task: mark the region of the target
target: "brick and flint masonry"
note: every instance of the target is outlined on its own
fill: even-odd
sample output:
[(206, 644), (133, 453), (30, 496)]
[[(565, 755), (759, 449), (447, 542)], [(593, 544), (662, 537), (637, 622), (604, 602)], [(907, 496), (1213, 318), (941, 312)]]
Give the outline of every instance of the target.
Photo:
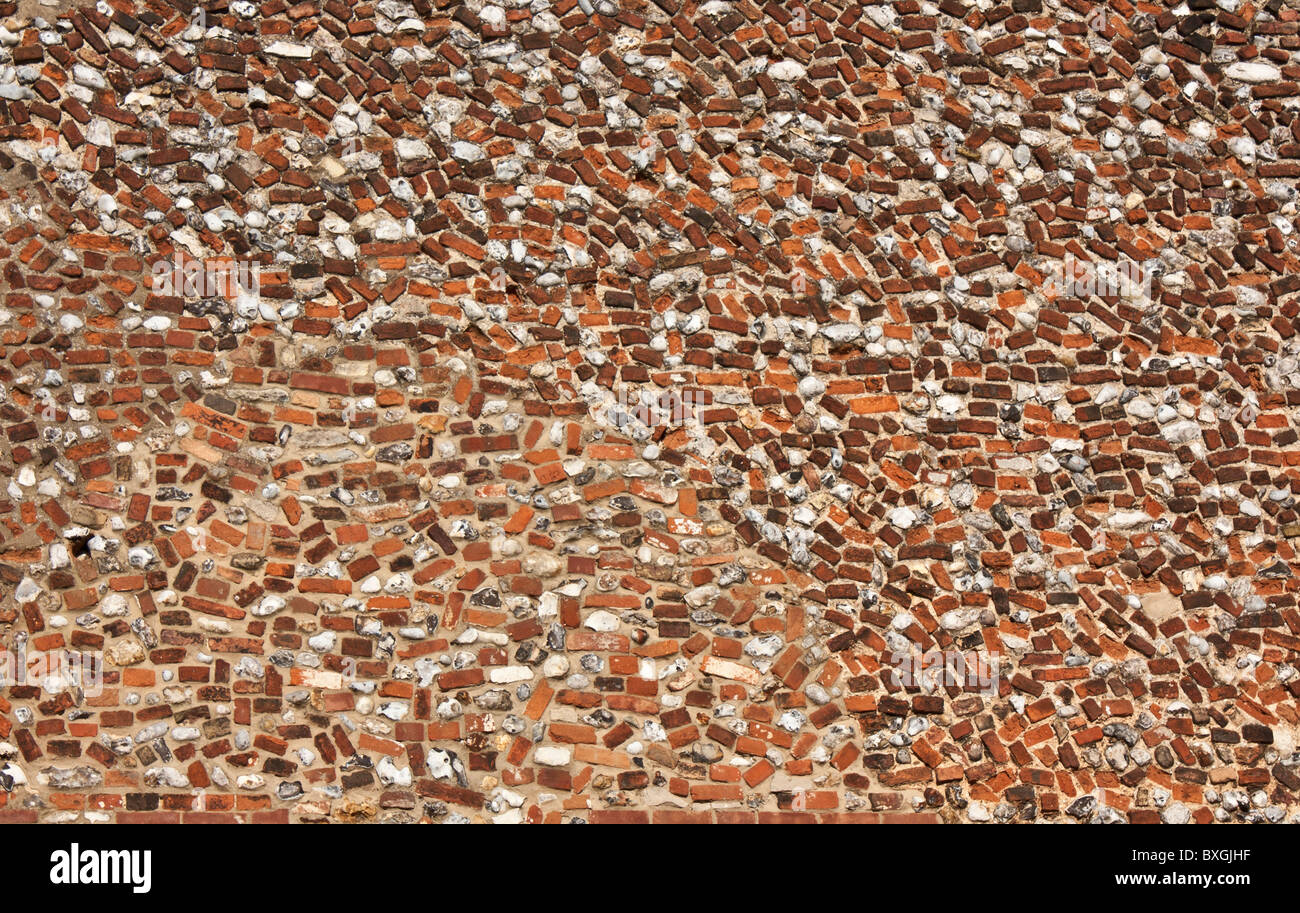
[(0, 0), (0, 820), (19, 822), (962, 822), (1287, 822), (1298, 815), (1300, 288), (1296, 200), (1300, 166), (1300, 12), (1280, 0), (832, 0), (641, 0), (185, 1)]

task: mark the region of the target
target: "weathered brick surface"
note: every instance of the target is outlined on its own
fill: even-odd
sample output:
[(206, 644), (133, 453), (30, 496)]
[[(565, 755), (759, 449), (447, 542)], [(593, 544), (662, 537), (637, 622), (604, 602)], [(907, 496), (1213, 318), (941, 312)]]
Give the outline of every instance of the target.
[[(1296, 809), (1299, 495), (1296, 187), (1300, 172), (1300, 16), (1287, 4), (892, 0), (878, 4), (570, 0), (505, 7), (447, 1), (107, 3), (0, 9), (0, 478), (0, 640), (10, 660), (0, 692), (0, 821), (438, 821), (666, 823), (861, 823), (1014, 820), (1281, 821)], [(908, 656), (966, 665), (937, 681), (912, 677)], [(250, 269), (256, 287), (217, 284), (220, 262)]]

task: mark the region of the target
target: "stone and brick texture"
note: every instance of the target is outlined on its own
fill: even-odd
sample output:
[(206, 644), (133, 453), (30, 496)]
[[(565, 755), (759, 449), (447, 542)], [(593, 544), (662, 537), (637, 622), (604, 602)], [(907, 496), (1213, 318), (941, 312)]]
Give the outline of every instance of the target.
[[(1296, 179), (1300, 178), (1300, 13), (1279, 0), (826, 2), (340, 0), (25, 2), (0, 3), (0, 641), (35, 674), (0, 687), (0, 821), (499, 822), (1283, 821), (1297, 815), (1300, 489)], [(157, 264), (251, 264), (257, 291), (159, 286)], [(898, 655), (994, 662), (993, 679), (901, 680)], [(1053, 285), (1065, 263), (1146, 269), (1149, 289)]]

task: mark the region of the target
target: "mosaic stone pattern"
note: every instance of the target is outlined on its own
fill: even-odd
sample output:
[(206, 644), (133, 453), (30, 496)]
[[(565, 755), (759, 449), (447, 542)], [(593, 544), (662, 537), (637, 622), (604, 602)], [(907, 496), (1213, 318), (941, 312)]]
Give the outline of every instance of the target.
[(1300, 12), (1280, 0), (775, 2), (666, 0), (324, 0), (102, 0), (0, 2), (0, 821), (267, 822), (1279, 822), (1297, 815), (1298, 583)]

